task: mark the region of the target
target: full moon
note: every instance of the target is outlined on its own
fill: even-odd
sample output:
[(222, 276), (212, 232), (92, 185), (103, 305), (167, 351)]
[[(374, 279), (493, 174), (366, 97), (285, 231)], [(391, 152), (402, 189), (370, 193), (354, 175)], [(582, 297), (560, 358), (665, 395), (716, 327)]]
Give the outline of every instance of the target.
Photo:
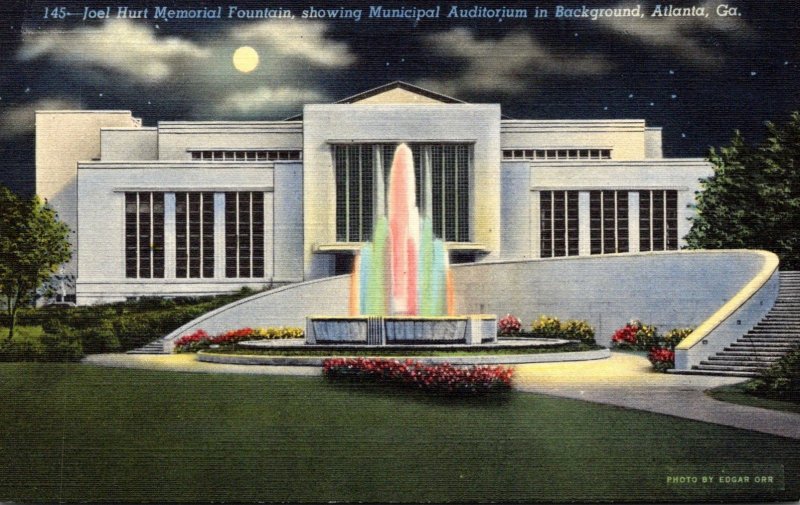
[(259, 63), (259, 55), (252, 47), (246, 46), (242, 46), (235, 50), (232, 58), (234, 67), (240, 72), (245, 73), (249, 73), (256, 69)]

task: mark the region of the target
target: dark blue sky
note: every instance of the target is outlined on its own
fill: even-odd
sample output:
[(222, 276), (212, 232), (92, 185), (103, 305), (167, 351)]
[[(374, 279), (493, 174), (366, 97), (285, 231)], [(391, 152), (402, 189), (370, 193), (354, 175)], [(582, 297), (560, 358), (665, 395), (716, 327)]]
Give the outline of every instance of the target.
[[(514, 118), (554, 119), (645, 118), (650, 126), (663, 126), (665, 155), (672, 157), (702, 157), (709, 147), (726, 143), (736, 128), (755, 141), (761, 137), (765, 120), (782, 121), (800, 107), (800, 4), (795, 1), (671, 2), (675, 6), (704, 6), (709, 17), (653, 17), (655, 2), (640, 2), (643, 18), (555, 19), (556, 6), (600, 8), (631, 7), (635, 2), (370, 2), (291, 1), (167, 2), (109, 0), (104, 2), (59, 2), (70, 12), (83, 14), (84, 7), (148, 7), (150, 18), (138, 20), (84, 21), (78, 16), (62, 19), (44, 19), (45, 9), (57, 4), (34, 1), (3, 4), (0, 64), (0, 143), (4, 161), (0, 181), (19, 191), (33, 190), (33, 110), (45, 108), (128, 109), (150, 126), (159, 120), (192, 119), (281, 119), (300, 112), (301, 103), (334, 101), (393, 80), (403, 80), (468, 101), (502, 103), (504, 115)], [(156, 6), (193, 10), (223, 6), (223, 16), (233, 4), (242, 9), (287, 8), (297, 17), (293, 20), (153, 20)], [(449, 19), (444, 17), (452, 6), (524, 7), (532, 17), (535, 6), (549, 11), (547, 19)], [(369, 5), (382, 5), (386, 8), (441, 6), (441, 18), (423, 21), (368, 19)], [(303, 20), (302, 13), (310, 7), (363, 9), (361, 20)], [(232, 50), (245, 45), (257, 49), (261, 65), (248, 75), (237, 72), (231, 64)], [(719, 4), (738, 9), (740, 16), (717, 16)]]

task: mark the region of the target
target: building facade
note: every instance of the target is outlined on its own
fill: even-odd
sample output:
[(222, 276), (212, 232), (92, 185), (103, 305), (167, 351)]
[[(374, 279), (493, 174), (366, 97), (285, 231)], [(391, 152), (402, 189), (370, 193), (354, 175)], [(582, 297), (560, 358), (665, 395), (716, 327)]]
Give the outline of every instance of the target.
[(712, 175), (711, 165), (701, 159), (663, 159), (660, 128), (648, 128), (643, 120), (513, 120), (502, 117), (500, 105), (466, 103), (397, 81), (332, 104), (305, 104), (301, 115), (281, 121), (214, 122), (163, 122), (148, 128), (126, 111), (42, 111), (37, 113), (36, 190), (56, 208), (73, 231), (75, 255), (66, 272), (75, 275), (76, 303), (87, 304), (137, 297), (216, 294), (241, 288), (290, 283), (349, 272), (355, 252), (369, 237), (383, 205), (392, 153), (399, 142), (407, 143), (414, 153), (418, 204), (433, 220), (434, 234), (446, 240), (451, 262), (547, 258), (676, 250), (683, 244), (700, 178)]

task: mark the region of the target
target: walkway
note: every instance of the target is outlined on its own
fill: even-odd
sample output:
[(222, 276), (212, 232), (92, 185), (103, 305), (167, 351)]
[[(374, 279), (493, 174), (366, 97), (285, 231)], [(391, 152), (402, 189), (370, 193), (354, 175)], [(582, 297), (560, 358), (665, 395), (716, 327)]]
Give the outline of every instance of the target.
[[(516, 365), (515, 384), (519, 390), (640, 410), (792, 438), (800, 439), (800, 414), (776, 411), (718, 401), (705, 394), (706, 389), (742, 382), (742, 378), (728, 377), (661, 374), (652, 371), (646, 357), (616, 352), (608, 359), (593, 361)], [(104, 366), (202, 373), (226, 373), (312, 376), (321, 374), (320, 368), (303, 366), (263, 366), (215, 364), (196, 361), (194, 354), (152, 355), (103, 354), (88, 356), (83, 362)]]

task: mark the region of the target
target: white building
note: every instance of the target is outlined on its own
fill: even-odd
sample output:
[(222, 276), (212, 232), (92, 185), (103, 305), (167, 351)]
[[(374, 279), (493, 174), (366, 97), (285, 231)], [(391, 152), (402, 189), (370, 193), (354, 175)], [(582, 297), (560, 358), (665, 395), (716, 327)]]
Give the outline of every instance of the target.
[(663, 159), (660, 128), (646, 127), (644, 120), (515, 120), (503, 118), (499, 104), (470, 104), (397, 81), (333, 104), (306, 104), (300, 116), (281, 121), (211, 122), (161, 122), (155, 127), (145, 127), (127, 111), (40, 111), (36, 118), (36, 189), (74, 230), (75, 255), (67, 271), (76, 274), (76, 297), (79, 304), (113, 301), (130, 297), (216, 294), (248, 286), (257, 288), (350, 272), (354, 250), (370, 236), (379, 197), (395, 145), (405, 141), (414, 151), (419, 186), (431, 181), (419, 204), (431, 207), (435, 234), (446, 239), (452, 262), (623, 253), (679, 249), (690, 226), (691, 206), (700, 180), (713, 172), (703, 159)]

